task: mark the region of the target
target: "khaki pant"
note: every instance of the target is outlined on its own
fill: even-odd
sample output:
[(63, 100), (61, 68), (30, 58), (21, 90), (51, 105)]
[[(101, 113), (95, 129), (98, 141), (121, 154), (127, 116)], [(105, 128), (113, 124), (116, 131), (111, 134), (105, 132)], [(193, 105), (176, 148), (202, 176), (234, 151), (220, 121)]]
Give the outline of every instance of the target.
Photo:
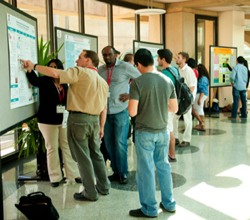
[(66, 177), (68, 180), (73, 181), (75, 178), (80, 176), (76, 162), (73, 159), (68, 145), (67, 136), (67, 128), (62, 128), (62, 126), (60, 125), (53, 125), (38, 123), (39, 130), (40, 130), (45, 140), (45, 144), (47, 152), (47, 164), (50, 181), (51, 182), (60, 182), (63, 178), (61, 170), (59, 155), (58, 148), (60, 147), (62, 154), (64, 166)]

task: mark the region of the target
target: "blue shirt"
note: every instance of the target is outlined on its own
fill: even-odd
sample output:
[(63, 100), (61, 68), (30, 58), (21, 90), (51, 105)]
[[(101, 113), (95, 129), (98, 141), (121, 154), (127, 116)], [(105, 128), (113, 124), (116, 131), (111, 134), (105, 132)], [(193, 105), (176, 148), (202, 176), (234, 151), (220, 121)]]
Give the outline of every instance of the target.
[[(167, 69), (163, 69), (162, 72), (163, 74), (170, 78), (174, 85), (175, 85), (175, 78), (172, 74), (168, 69), (167, 67)], [(179, 78), (179, 74), (178, 69), (174, 68), (176, 67), (169, 66), (170, 69), (171, 67), (171, 69), (175, 74), (177, 78)]]
[(106, 64), (105, 64), (100, 67), (99, 67), (98, 71), (101, 77), (108, 82), (108, 74), (112, 74), (111, 79), (111, 81), (109, 87), (109, 91), (110, 95), (108, 99), (107, 113), (110, 114), (115, 114), (120, 112), (124, 110), (128, 107), (128, 101), (124, 102), (123, 102), (119, 100), (120, 96), (120, 94), (128, 93), (128, 87), (130, 79), (134, 79), (140, 76), (141, 75), (139, 71), (129, 63), (116, 59), (116, 64), (112, 67), (107, 67)]
[(233, 83), (233, 87), (240, 91), (245, 90), (246, 90), (246, 86), (248, 77), (248, 71), (246, 67), (242, 64), (238, 63), (232, 70), (231, 75), (231, 82)]
[(200, 78), (199, 77), (197, 88), (197, 94), (200, 93), (204, 93), (204, 95), (208, 96), (209, 92), (209, 81), (207, 77), (203, 76)]

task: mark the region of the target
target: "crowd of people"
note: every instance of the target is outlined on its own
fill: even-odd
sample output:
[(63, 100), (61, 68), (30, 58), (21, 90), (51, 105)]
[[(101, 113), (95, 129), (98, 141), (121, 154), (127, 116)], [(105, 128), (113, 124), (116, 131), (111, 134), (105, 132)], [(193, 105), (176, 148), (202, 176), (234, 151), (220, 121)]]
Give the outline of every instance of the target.
[[(141, 208), (129, 211), (129, 215), (136, 217), (157, 217), (158, 210), (155, 192), (155, 166), (157, 171), (161, 193), (160, 209), (174, 214), (176, 207), (176, 203), (173, 197), (173, 189), (170, 162), (176, 162), (175, 146), (186, 147), (191, 145), (192, 129), (204, 131), (204, 104), (209, 94), (209, 74), (204, 64), (199, 64), (185, 52), (179, 52), (176, 58), (177, 68), (173, 66), (173, 53), (168, 49), (161, 49), (157, 51), (158, 56), (157, 61), (158, 71), (150, 50), (142, 48), (137, 50), (135, 54), (126, 54), (123, 61), (117, 57), (121, 53), (111, 46), (107, 46), (102, 49), (104, 64), (99, 67), (99, 58), (96, 52), (89, 50), (83, 50), (76, 61), (76, 66), (64, 70), (61, 61), (57, 59), (51, 60), (46, 67), (27, 60), (22, 60), (29, 82), (40, 89), (40, 105), (37, 116), (39, 128), (45, 140), (50, 181), (53, 187), (58, 187), (64, 177), (60, 164), (59, 147), (61, 150), (65, 177), (72, 182), (82, 183), (84, 190), (74, 194), (74, 199), (82, 201), (97, 201), (100, 195), (108, 195), (113, 181), (123, 184), (128, 184), (128, 144), (130, 117), (132, 122), (133, 139), (137, 157), (137, 164), (136, 177)], [(244, 67), (244, 57), (238, 57), (236, 66), (232, 68), (231, 80), (233, 87), (233, 108), (231, 117), (236, 118), (239, 96), (242, 102), (241, 117), (246, 119), (246, 90), (249, 77), (248, 67)], [(178, 124), (180, 116), (175, 114), (178, 110), (178, 102), (175, 90), (176, 79), (183, 77), (193, 96), (193, 106), (183, 116), (185, 129), (180, 142)], [(113, 174), (108, 176), (105, 161), (109, 158)], [(193, 127), (193, 116), (197, 119), (198, 124)], [(40, 78), (34, 71), (44, 74)], [(100, 150), (101, 141), (104, 149)]]

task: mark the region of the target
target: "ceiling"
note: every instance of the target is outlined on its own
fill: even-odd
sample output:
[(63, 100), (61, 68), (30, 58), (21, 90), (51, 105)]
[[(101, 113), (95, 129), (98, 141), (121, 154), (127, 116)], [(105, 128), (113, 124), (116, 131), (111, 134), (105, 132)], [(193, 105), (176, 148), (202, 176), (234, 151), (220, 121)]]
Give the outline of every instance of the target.
[(198, 10), (205, 10), (218, 12), (222, 11), (226, 11), (237, 10), (244, 11), (245, 13), (250, 15), (250, 0), (149, 0), (151, 1), (168, 4), (166, 5), (169, 7), (183, 7), (192, 8)]

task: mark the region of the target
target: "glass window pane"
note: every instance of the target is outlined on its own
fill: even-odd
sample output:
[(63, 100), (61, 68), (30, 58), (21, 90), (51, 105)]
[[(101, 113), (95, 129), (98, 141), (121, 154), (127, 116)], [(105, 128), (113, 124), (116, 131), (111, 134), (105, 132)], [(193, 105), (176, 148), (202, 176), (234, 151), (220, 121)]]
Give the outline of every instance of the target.
[(59, 0), (53, 0), (53, 18), (54, 26), (56, 26), (70, 30), (77, 31), (78, 33), (79, 29), (78, 8), (78, 0), (63, 1)]
[(161, 23), (160, 21), (161, 15), (152, 15), (146, 16), (142, 15), (144, 16), (140, 16), (140, 40), (143, 41), (157, 43), (161, 43)]
[(107, 4), (104, 3), (91, 0), (85, 0), (84, 2), (85, 16), (85, 33), (88, 34), (98, 36), (98, 55), (101, 60), (102, 56), (101, 52), (102, 48), (108, 45), (108, 34), (107, 13)]
[(196, 29), (197, 35), (197, 61), (198, 63), (202, 63), (206, 66), (209, 66), (209, 51), (210, 45), (214, 45), (215, 43), (214, 33), (215, 27), (215, 22), (212, 20), (201, 19), (197, 19), (197, 31)]
[(135, 38), (135, 15), (134, 10), (122, 7), (114, 6), (113, 9), (113, 18), (114, 38), (114, 46), (117, 50), (121, 52), (121, 56), (122, 56), (129, 52), (129, 53), (133, 52), (133, 41)]
[(21, 10), (34, 17), (37, 18), (38, 32), (38, 37), (39, 39), (42, 35), (44, 40), (47, 40), (47, 30), (46, 15), (46, 11), (45, 0), (44, 1), (18, 0), (17, 1), (17, 7)]
[(0, 151), (1, 155), (0, 156), (2, 157), (14, 152), (15, 150), (15, 135), (14, 130), (12, 130), (8, 132), (1, 136), (0, 137), (0, 147), (1, 147)]

